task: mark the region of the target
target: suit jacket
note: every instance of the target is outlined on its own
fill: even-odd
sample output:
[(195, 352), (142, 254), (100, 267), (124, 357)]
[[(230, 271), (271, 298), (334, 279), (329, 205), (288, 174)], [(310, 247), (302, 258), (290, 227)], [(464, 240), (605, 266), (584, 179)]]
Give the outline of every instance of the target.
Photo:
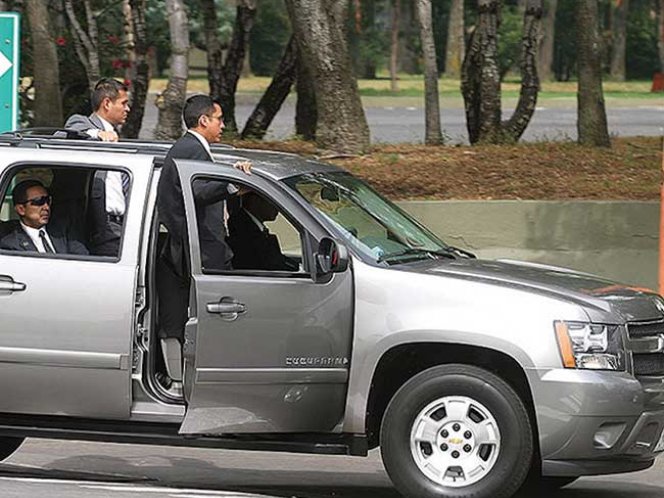
[[(64, 128), (84, 132), (91, 129), (104, 130), (103, 124), (97, 115), (93, 113), (89, 116), (84, 116), (79, 114), (75, 114), (69, 117), (65, 123)], [(91, 137), (92, 140), (98, 140)]]
[[(181, 184), (175, 164), (174, 159), (186, 159), (208, 161), (213, 161), (201, 143), (193, 134), (185, 133), (170, 149), (165, 159), (158, 186), (157, 203), (160, 222), (168, 229), (168, 237), (165, 243), (163, 255), (176, 274), (185, 278), (189, 277), (187, 223)], [(224, 201), (232, 195), (227, 182), (196, 180), (193, 187), (203, 268), (212, 269), (229, 269), (233, 254), (225, 240), (224, 211)]]
[(106, 205), (106, 185), (107, 171), (99, 170), (94, 173), (88, 209), (88, 240), (92, 253), (111, 256), (117, 256), (119, 253), (119, 248), (122, 231), (122, 224), (108, 220)]
[(234, 253), (233, 268), (242, 269), (267, 270), (297, 271), (298, 265), (292, 261), (288, 260), (282, 253), (276, 236), (260, 229), (258, 225), (253, 221), (244, 209), (239, 209), (228, 219), (228, 226), (229, 236), (227, 240)]
[[(16, 251), (38, 252), (37, 248), (26, 232), (18, 225), (14, 230), (9, 233), (0, 240), (0, 249)], [(86, 247), (78, 241), (69, 239), (66, 235), (53, 232), (47, 228), (48, 234), (54, 249), (57, 254), (65, 254), (88, 255), (89, 253)]]

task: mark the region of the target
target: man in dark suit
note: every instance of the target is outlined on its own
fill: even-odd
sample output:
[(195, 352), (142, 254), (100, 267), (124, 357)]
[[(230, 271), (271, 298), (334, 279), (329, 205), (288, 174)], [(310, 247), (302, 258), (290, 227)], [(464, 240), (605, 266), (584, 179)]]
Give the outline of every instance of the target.
[[(157, 267), (157, 288), (159, 299), (159, 317), (160, 335), (167, 365), (171, 378), (178, 381), (179, 347), (183, 340), (189, 297), (190, 276), (187, 225), (182, 189), (174, 159), (213, 161), (209, 144), (219, 142), (224, 127), (221, 107), (206, 95), (195, 95), (186, 100), (183, 112), (183, 117), (188, 130), (170, 149), (165, 159), (158, 186), (157, 203), (160, 222), (167, 228), (168, 234)], [(218, 181), (196, 180), (193, 187), (201, 248), (202, 264), (205, 268), (222, 270), (231, 268), (232, 252), (225, 241), (225, 200), (241, 192), (233, 184)], [(240, 161), (234, 166), (249, 174), (251, 169), (251, 163)]]
[(242, 196), (241, 207), (232, 214), (228, 221), (229, 236), (227, 240), (234, 253), (233, 268), (240, 269), (266, 270), (277, 271), (298, 271), (298, 264), (283, 255), (277, 237), (269, 232), (264, 223), (275, 220), (278, 214), (277, 208), (265, 198), (251, 191)]
[(19, 251), (37, 252), (51, 254), (68, 254), (87, 255), (88, 251), (80, 242), (68, 239), (66, 235), (47, 230), (47, 226), (50, 220), (51, 206), (51, 198), (43, 184), (36, 180), (25, 180), (15, 186), (13, 192), (13, 200), (14, 208), (19, 217), (20, 221), (15, 228), (0, 240), (0, 249)]
[[(129, 191), (129, 177), (126, 173), (115, 171), (99, 171), (94, 174), (90, 201), (89, 222), (89, 244), (91, 252), (97, 255), (118, 256)], [(114, 142), (119, 140), (118, 128), (125, 123), (129, 110), (127, 86), (111, 78), (103, 78), (96, 85), (91, 97), (91, 103), (94, 111), (89, 117), (77, 114), (70, 116), (64, 128), (84, 132), (93, 140)]]

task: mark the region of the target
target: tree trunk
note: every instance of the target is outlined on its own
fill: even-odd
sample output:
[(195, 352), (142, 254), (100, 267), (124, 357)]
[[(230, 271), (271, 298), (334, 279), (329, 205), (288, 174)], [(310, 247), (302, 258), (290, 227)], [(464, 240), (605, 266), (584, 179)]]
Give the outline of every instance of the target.
[(625, 81), (626, 75), (626, 43), (627, 19), (629, 7), (629, 0), (615, 0), (615, 6), (612, 6), (613, 10), (612, 21), (612, 47), (610, 72), (611, 78), (617, 81)]
[(558, 0), (547, 0), (544, 12), (542, 26), (542, 33), (538, 61), (538, 73), (541, 81), (547, 81), (552, 79), (553, 75), (554, 46), (555, 34), (555, 24)]
[(134, 35), (131, 2), (130, 0), (122, 0), (122, 4), (121, 6), (123, 17), (123, 38), (122, 42), (125, 53), (126, 62), (124, 79), (128, 82), (132, 82), (136, 75), (136, 55)]
[(521, 57), (521, 73), (522, 77), (519, 101), (515, 111), (509, 120), (503, 124), (503, 134), (507, 140), (517, 142), (523, 134), (535, 112), (540, 84), (537, 70), (539, 35), (540, 31), (542, 14), (542, 0), (527, 0), (525, 7), (524, 16)]
[(286, 0), (293, 28), (304, 63), (310, 71), (315, 91), (318, 119), (316, 135), (318, 145), (324, 149), (350, 153), (360, 153), (366, 151), (370, 145), (369, 130), (360, 98), (356, 79), (353, 74), (346, 32), (346, 25), (349, 0), (321, 0), (314, 2), (307, 0)]
[(445, 72), (446, 76), (453, 78), (458, 78), (461, 74), (461, 68), (465, 53), (465, 35), (464, 12), (464, 0), (452, 0), (448, 28), (446, 55)]
[(401, 0), (393, 0), (391, 22), (391, 38), (390, 59), (389, 68), (390, 72), (391, 88), (391, 92), (398, 92), (398, 78), (397, 74), (398, 68), (399, 31), (401, 4)]
[(219, 94), (210, 94), (220, 102), (224, 114), (225, 130), (226, 135), (236, 135), (238, 128), (235, 117), (235, 95), (238, 83), (243, 70), (244, 61), (251, 31), (256, 13), (256, 0), (239, 0), (233, 34), (222, 72), (221, 84)]
[(131, 12), (132, 26), (132, 35), (134, 43), (134, 64), (135, 68), (134, 75), (130, 88), (132, 97), (132, 102), (130, 111), (125, 124), (122, 129), (122, 136), (126, 138), (137, 138), (141, 129), (147, 95), (149, 84), (149, 75), (148, 52), (146, 25), (146, 0), (129, 0)]
[(34, 119), (33, 126), (37, 127), (44, 126), (51, 126), (58, 127), (63, 125), (62, 101), (60, 93), (60, 81), (57, 50), (54, 40), (51, 35), (50, 19), (46, 3), (41, 0), (27, 0), (26, 7), (32, 42), (33, 52), (35, 100), (34, 101)]
[(96, 17), (90, 5), (90, 0), (83, 0), (82, 2), (85, 12), (87, 32), (82, 26), (77, 17), (72, 0), (64, 0), (64, 7), (70, 24), (75, 50), (86, 72), (90, 91), (93, 91), (96, 84), (101, 77), (98, 47), (98, 33)]
[(436, 145), (442, 143), (442, 138), (440, 112), (439, 100), (437, 59), (432, 26), (432, 13), (431, 0), (416, 0), (417, 15), (420, 26), (420, 33), (424, 63), (425, 93), (425, 143), (429, 145)]
[(262, 139), (271, 123), (290, 91), (297, 75), (297, 44), (292, 36), (286, 48), (286, 49), (270, 85), (249, 118), (242, 133), (242, 138), (249, 138)]
[(497, 36), (499, 23), (500, 0), (478, 0), (478, 14), (477, 23), (472, 34), (462, 69), (461, 89), (463, 95), (470, 143), (487, 142), (493, 143), (502, 141), (501, 130), (501, 98), (500, 75), (498, 60)]
[(207, 68), (209, 87), (209, 93), (213, 98), (218, 99), (222, 92), (223, 66), (223, 56), (221, 44), (217, 33), (218, 21), (214, 0), (200, 0), (201, 9), (204, 21), (204, 30), (207, 53)]
[(659, 36), (658, 43), (658, 48), (660, 67), (660, 72), (664, 72), (664, 0), (659, 0), (658, 19), (658, 32)]
[(188, 62), (189, 40), (188, 21), (183, 0), (166, 0), (169, 23), (169, 30), (171, 41), (171, 58), (169, 79), (167, 85), (158, 102), (159, 114), (157, 126), (155, 132), (155, 138), (162, 140), (176, 140), (182, 135), (182, 113), (185, 101), (188, 76)]
[(610, 143), (602, 85), (601, 52), (601, 42), (598, 31), (598, 9), (597, 0), (576, 0), (576, 33), (577, 59), (579, 79), (578, 88), (578, 137), (579, 143), (588, 145), (609, 147)]
[(302, 59), (301, 50), (298, 45), (296, 88), (297, 96), (295, 122), (296, 135), (306, 141), (315, 141), (318, 116), (317, 109), (315, 91), (310, 73)]

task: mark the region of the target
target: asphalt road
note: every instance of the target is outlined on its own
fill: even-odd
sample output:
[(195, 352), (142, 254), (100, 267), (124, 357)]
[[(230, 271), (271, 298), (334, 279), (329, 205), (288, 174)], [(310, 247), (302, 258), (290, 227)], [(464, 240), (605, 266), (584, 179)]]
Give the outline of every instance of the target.
[[(422, 143), (424, 139), (424, 112), (421, 99), (400, 97), (392, 99), (383, 97), (370, 97), (363, 100), (373, 143)], [(664, 134), (664, 97), (655, 99), (634, 98), (625, 100), (607, 99), (607, 112), (610, 134), (618, 136), (660, 136)], [(576, 99), (567, 97), (558, 99), (542, 99), (523, 137), (525, 141), (577, 139)], [(460, 99), (441, 99), (441, 119), (446, 141), (452, 144), (468, 142), (463, 104)], [(294, 100), (289, 98), (276, 116), (267, 134), (267, 139), (284, 139), (294, 136)], [(152, 138), (158, 115), (157, 108), (153, 105), (154, 95), (149, 95), (141, 138)], [(254, 108), (258, 95), (239, 95), (236, 110), (237, 120), (242, 126)], [(514, 99), (506, 99), (503, 106), (505, 112), (504, 119), (508, 118), (515, 105)]]
[[(132, 498), (141, 497), (208, 498), (213, 497), (236, 498), (276, 497), (301, 498), (399, 498), (385, 474), (377, 452), (373, 452), (368, 458), (300, 455), (273, 453), (228, 451), (40, 440), (28, 440), (14, 455), (0, 466), (0, 495), (4, 498)], [(664, 494), (664, 457), (649, 470), (630, 474), (583, 478), (564, 489), (548, 496), (559, 498), (661, 498)]]

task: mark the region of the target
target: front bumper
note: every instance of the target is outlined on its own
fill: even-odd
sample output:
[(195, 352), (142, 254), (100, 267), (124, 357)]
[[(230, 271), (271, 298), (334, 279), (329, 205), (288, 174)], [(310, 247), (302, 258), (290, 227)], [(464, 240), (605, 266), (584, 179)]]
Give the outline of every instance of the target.
[(641, 470), (650, 467), (662, 448), (657, 448), (664, 431), (664, 406), (647, 393), (642, 384), (628, 373), (558, 369), (532, 370), (528, 373), (531, 383), (539, 433), (540, 453), (542, 460), (542, 474), (548, 476), (570, 476), (593, 475)]

